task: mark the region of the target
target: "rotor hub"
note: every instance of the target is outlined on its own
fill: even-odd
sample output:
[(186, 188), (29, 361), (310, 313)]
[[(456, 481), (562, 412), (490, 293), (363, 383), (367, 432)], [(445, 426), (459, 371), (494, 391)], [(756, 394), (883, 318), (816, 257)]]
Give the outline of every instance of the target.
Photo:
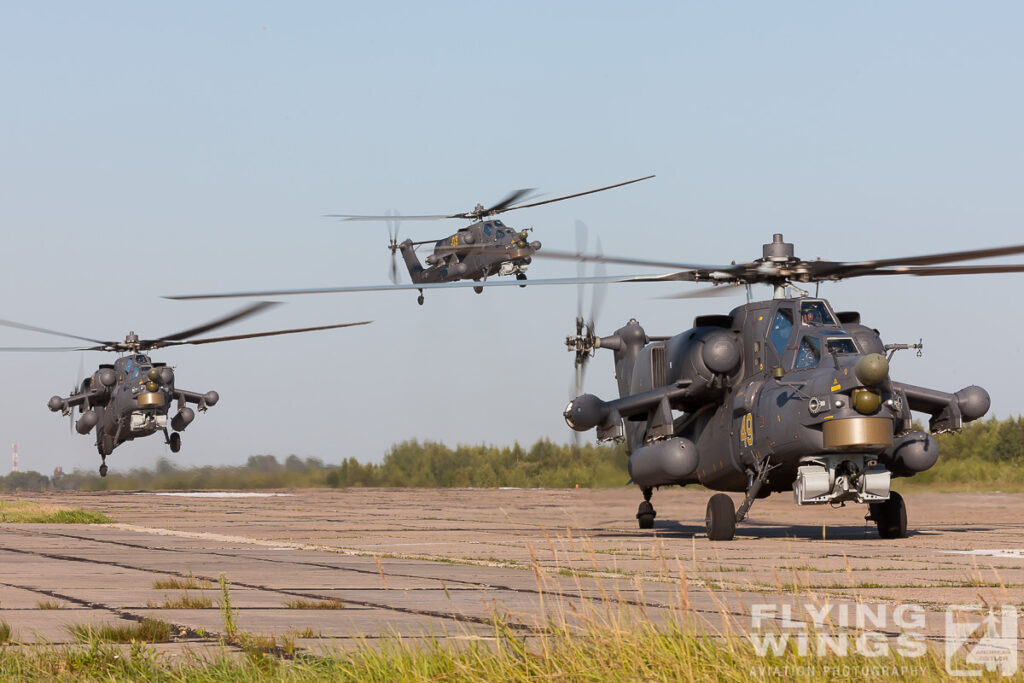
[(794, 250), (794, 244), (785, 242), (781, 233), (774, 234), (771, 243), (763, 245), (763, 256), (760, 262), (783, 263), (797, 262)]

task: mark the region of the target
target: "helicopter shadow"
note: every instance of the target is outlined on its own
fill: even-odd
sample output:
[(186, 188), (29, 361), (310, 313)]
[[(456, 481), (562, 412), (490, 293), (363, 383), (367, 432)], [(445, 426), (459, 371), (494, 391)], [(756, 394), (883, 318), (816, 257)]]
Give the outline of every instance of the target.
[[(822, 540), (822, 526), (805, 524), (789, 525), (770, 523), (746, 522), (736, 526), (735, 536), (737, 540), (776, 539), (787, 538), (809, 540)], [(694, 537), (706, 537), (705, 525), (699, 524), (688, 524), (674, 520), (656, 520), (652, 530), (638, 530), (625, 533), (610, 531), (591, 535), (605, 538), (647, 536), (669, 539), (690, 539)], [(866, 541), (881, 541), (874, 526), (861, 526), (855, 525), (833, 526), (825, 525), (825, 540)], [(927, 529), (919, 530), (907, 529), (907, 538), (932, 535), (945, 532), (962, 533), (985, 531), (976, 527), (965, 528), (945, 528), (940, 531)]]

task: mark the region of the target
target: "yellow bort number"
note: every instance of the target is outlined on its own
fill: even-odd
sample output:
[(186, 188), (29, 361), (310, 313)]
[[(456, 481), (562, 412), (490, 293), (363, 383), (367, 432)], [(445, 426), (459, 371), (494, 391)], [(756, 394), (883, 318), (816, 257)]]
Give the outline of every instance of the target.
[(749, 413), (744, 415), (741, 421), (740, 440), (743, 445), (748, 446), (752, 446), (754, 441), (753, 430), (753, 423), (752, 414)]

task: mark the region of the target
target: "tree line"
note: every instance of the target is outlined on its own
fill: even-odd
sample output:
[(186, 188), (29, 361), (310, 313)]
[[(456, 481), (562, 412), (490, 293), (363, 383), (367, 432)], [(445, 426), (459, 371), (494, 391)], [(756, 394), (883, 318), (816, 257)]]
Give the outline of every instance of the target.
[[(393, 445), (380, 463), (362, 463), (354, 458), (344, 458), (336, 466), (317, 459), (290, 455), (282, 462), (272, 455), (254, 455), (243, 465), (182, 468), (162, 458), (153, 469), (137, 468), (122, 472), (113, 469), (106, 479), (83, 471), (48, 476), (35, 472), (17, 472), (0, 478), (0, 491), (84, 490), (251, 489), (325, 487), (498, 487), (593, 488), (622, 486), (628, 484), (625, 449), (623, 444), (570, 446), (542, 439), (526, 449), (518, 444), (502, 447), (487, 445), (447, 447), (442, 443), (409, 441)], [(1013, 484), (1024, 485), (1024, 416), (1001, 420), (991, 419), (968, 424), (960, 433), (939, 435), (940, 453), (938, 465), (914, 478), (914, 482)]]

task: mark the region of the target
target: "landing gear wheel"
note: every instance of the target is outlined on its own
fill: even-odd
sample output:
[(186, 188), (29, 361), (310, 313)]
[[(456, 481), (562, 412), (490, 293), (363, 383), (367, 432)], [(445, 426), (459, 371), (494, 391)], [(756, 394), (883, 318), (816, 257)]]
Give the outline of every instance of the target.
[(728, 541), (734, 538), (736, 523), (736, 517), (735, 508), (731, 498), (722, 492), (711, 497), (708, 503), (706, 514), (706, 529), (708, 539), (714, 541)]
[(419, 295), (417, 299), (417, 303), (420, 305), (423, 305), (424, 303), (424, 297), (423, 295)]
[[(520, 281), (524, 281), (528, 279), (525, 273), (516, 273), (516, 279)], [(520, 287), (525, 287), (526, 285), (521, 283)], [(650, 527), (645, 527), (648, 528)]]
[(170, 435), (168, 442), (171, 452), (176, 453), (180, 451), (181, 445), (181, 438), (179, 433), (175, 432)]
[(892, 491), (888, 501), (869, 505), (870, 516), (876, 523), (880, 537), (886, 539), (905, 538), (907, 530), (907, 521), (906, 508), (903, 498), (899, 493)]
[(484, 288), (481, 286), (473, 286), (473, 291), (478, 294), (482, 293)]
[(654, 520), (657, 514), (653, 506), (650, 502), (645, 500), (640, 504), (636, 516), (640, 529), (652, 529), (654, 525)]
[(101, 465), (99, 469), (99, 473), (101, 477), (106, 477), (108, 471), (108, 467), (105, 463)]

